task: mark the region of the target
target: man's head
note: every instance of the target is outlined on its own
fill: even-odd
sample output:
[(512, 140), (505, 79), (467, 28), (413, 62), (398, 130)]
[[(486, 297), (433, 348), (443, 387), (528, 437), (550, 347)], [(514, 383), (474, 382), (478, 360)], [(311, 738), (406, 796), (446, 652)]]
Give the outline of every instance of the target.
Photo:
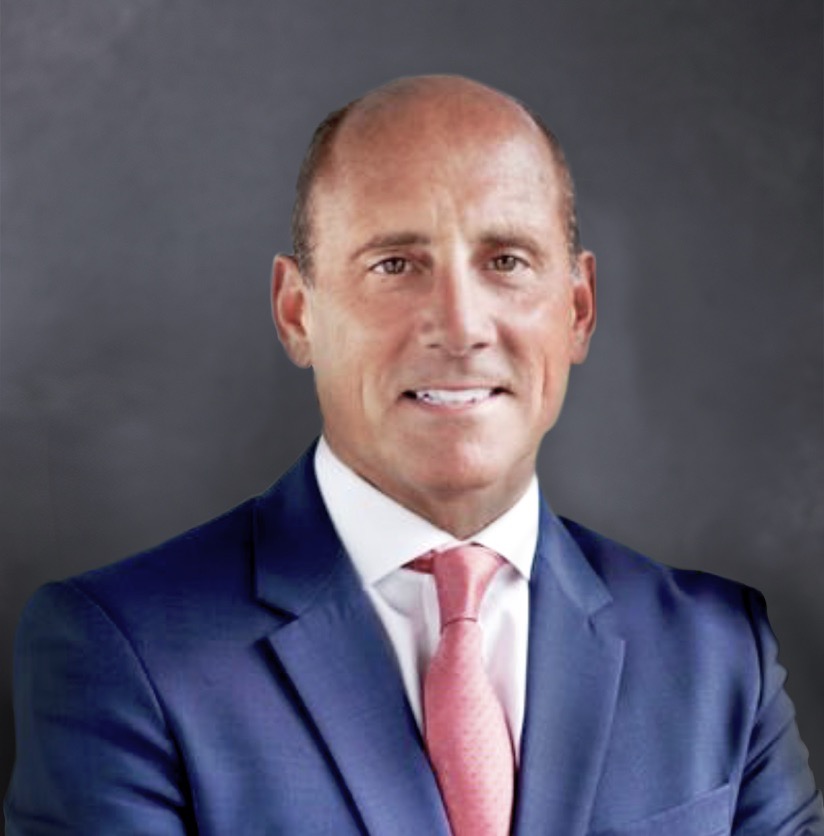
[(470, 534), (511, 506), (530, 481), (542, 435), (554, 424), (563, 401), (570, 365), (584, 360), (594, 324), (594, 257), (577, 246), (570, 179), (559, 148), (524, 108), (509, 97), (464, 78), (435, 76), (401, 80), (372, 92), (347, 108), (310, 152), (319, 156), (304, 172), (304, 205), (296, 210), (298, 232), (312, 242), (299, 259), (277, 256), (273, 276), (273, 314), (282, 342), (296, 364), (313, 367), (327, 440), (342, 460), (385, 493), (460, 537)]

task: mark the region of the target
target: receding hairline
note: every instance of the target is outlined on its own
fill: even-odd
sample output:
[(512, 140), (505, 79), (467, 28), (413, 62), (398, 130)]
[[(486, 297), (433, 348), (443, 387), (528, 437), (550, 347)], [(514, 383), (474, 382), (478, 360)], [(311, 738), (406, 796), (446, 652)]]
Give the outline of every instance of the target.
[(442, 100), (451, 104), (462, 105), (479, 102), (482, 108), (488, 109), (492, 100), (529, 117), (532, 122), (532, 116), (520, 101), (505, 93), (475, 80), (455, 75), (423, 75), (395, 79), (368, 92), (352, 101), (344, 109), (347, 126), (358, 118), (365, 121), (373, 117), (381, 118), (384, 112), (403, 106), (409, 101)]
[(297, 182), (291, 229), (294, 255), (301, 272), (307, 279), (311, 278), (313, 263), (313, 194), (319, 181), (330, 164), (332, 154), (344, 125), (350, 126), (354, 118), (359, 116), (365, 119), (427, 93), (448, 97), (463, 93), (478, 99), (494, 97), (526, 117), (528, 123), (537, 128), (547, 144), (560, 191), (562, 217), (564, 221), (570, 262), (573, 267), (582, 249), (580, 241), (575, 203), (575, 191), (570, 169), (559, 140), (537, 113), (515, 97), (477, 81), (460, 76), (431, 75), (399, 78), (372, 90), (327, 115), (315, 130), (302, 162)]

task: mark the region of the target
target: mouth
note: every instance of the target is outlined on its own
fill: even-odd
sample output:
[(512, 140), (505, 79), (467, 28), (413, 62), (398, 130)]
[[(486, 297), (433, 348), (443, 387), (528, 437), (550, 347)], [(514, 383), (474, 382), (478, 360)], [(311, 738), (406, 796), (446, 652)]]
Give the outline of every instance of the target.
[(403, 393), (403, 397), (426, 405), (450, 408), (458, 408), (476, 405), (489, 401), (507, 392), (503, 387), (473, 387), (471, 388), (431, 388), (411, 390), (407, 390)]

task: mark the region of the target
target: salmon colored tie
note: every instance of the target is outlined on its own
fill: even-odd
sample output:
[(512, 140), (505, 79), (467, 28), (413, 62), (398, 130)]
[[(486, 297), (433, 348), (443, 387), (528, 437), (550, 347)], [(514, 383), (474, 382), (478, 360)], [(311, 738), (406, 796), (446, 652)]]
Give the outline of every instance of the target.
[(428, 753), (441, 791), (453, 836), (506, 836), (510, 831), (513, 801), (514, 769), (513, 747), (502, 707), (490, 683), (482, 662), (482, 631), (477, 619), (481, 602), (492, 577), (504, 562), (498, 554), (482, 546), (464, 545), (413, 561), (412, 568), (432, 572), (435, 578), (441, 617), (441, 636), (424, 681), (424, 733)]

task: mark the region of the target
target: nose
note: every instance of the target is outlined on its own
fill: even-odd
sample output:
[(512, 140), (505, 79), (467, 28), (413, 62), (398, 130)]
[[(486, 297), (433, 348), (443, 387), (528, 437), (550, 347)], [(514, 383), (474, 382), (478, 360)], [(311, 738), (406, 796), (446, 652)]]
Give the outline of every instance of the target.
[(427, 347), (441, 350), (450, 355), (461, 357), (489, 346), (494, 341), (494, 324), (488, 295), (480, 279), (470, 267), (454, 264), (435, 272), (429, 295), (424, 305), (422, 336)]

